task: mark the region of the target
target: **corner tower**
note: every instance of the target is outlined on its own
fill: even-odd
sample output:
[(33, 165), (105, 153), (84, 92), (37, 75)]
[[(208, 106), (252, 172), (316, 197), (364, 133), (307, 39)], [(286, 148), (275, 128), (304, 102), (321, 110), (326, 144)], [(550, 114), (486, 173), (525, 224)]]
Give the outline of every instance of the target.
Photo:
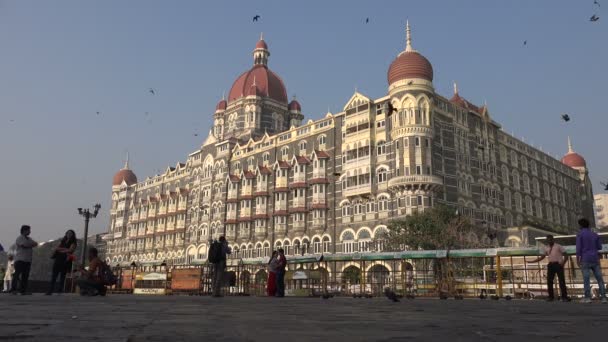
[(399, 196), (412, 198), (415, 203), (410, 206), (424, 209), (433, 206), (435, 192), (443, 183), (441, 178), (433, 175), (432, 154), (432, 148), (434, 133), (432, 121), (434, 89), (433, 84), (433, 69), (431, 63), (421, 54), (412, 47), (411, 30), (408, 22), (406, 26), (406, 49), (400, 53), (390, 65), (387, 75), (390, 106), (387, 113), (389, 125), (390, 138), (395, 155), (393, 169), (395, 174), (389, 181), (389, 188)]

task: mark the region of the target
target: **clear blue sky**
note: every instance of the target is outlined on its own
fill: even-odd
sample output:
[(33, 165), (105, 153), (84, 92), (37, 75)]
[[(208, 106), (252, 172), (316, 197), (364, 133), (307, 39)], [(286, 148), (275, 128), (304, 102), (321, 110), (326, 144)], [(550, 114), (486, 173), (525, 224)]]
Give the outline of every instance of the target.
[[(184, 159), (200, 145), (209, 128), (215, 105), (237, 76), (252, 65), (251, 51), (262, 30), (271, 50), (269, 66), (285, 80), (289, 96), (297, 94), (307, 118), (320, 118), (329, 109), (339, 111), (356, 88), (371, 97), (382, 97), (387, 91), (386, 70), (404, 44), (404, 22), (411, 20), (414, 47), (426, 56), (435, 68), (435, 89), (446, 97), (452, 95), (452, 80), (458, 81), (460, 93), (474, 103), (488, 103), (492, 116), (507, 130), (560, 157), (566, 150), (566, 135), (571, 134), (575, 149), (586, 157), (597, 193), (601, 178), (608, 178), (606, 97), (608, 73), (608, 1), (599, 0), (606, 9), (595, 9), (592, 0), (524, 1), (207, 1), (157, 1), (153, 0), (55, 1), (0, 1), (0, 241), (6, 246), (13, 240), (21, 223), (32, 224), (34, 239), (45, 240), (59, 236), (68, 228), (75, 228), (82, 236), (82, 222), (75, 209), (101, 202), (102, 215), (91, 223), (92, 232), (106, 231), (112, 176), (123, 164), (125, 151), (130, 151), (132, 167), (140, 179)], [(559, 119), (561, 113), (570, 113), (573, 119), (567, 126)], [(595, 12), (602, 18), (594, 24), (587, 19)], [(259, 23), (251, 23), (254, 13), (262, 15)], [(157, 96), (148, 94), (148, 87), (156, 88)]]

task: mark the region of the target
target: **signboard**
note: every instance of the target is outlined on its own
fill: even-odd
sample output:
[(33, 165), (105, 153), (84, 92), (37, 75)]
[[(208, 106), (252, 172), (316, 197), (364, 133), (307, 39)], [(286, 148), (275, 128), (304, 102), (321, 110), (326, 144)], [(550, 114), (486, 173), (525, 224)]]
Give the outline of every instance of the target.
[(293, 280), (303, 280), (308, 279), (306, 272), (302, 271), (295, 271), (292, 277)]
[(201, 281), (202, 271), (200, 268), (193, 268), (189, 269), (176, 269), (172, 270), (171, 277), (171, 288), (174, 290), (196, 290), (200, 289), (201, 285)]
[(167, 291), (163, 288), (135, 288), (133, 292), (134, 294), (151, 295), (164, 295), (166, 292)]
[(496, 256), (498, 251), (496, 248), (491, 248), (486, 250), (486, 256)]

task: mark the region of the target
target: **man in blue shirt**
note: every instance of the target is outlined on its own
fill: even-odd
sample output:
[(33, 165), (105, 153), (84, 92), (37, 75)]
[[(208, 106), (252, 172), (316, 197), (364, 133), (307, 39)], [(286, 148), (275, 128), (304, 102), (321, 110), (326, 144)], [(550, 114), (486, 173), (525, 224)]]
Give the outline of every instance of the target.
[(577, 261), (582, 271), (584, 283), (584, 293), (585, 297), (583, 300), (584, 303), (591, 303), (590, 278), (590, 271), (593, 271), (595, 277), (598, 284), (601, 302), (605, 304), (608, 303), (606, 297), (604, 281), (603, 281), (599, 259), (598, 251), (602, 250), (602, 245), (598, 235), (589, 228), (589, 221), (582, 217), (578, 222), (580, 227), (580, 231), (576, 239), (576, 249)]

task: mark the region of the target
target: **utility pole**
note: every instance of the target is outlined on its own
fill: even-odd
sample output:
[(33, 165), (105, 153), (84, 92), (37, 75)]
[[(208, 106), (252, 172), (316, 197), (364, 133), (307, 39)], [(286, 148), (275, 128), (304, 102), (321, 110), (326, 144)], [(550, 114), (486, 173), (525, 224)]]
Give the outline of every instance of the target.
[(82, 250), (81, 259), (81, 264), (83, 268), (85, 263), (86, 257), (87, 246), (88, 234), (88, 227), (90, 218), (95, 218), (100, 210), (101, 206), (100, 204), (96, 204), (95, 203), (93, 213), (87, 208), (85, 209), (81, 208), (77, 208), (79, 215), (83, 216), (85, 220), (84, 233)]

